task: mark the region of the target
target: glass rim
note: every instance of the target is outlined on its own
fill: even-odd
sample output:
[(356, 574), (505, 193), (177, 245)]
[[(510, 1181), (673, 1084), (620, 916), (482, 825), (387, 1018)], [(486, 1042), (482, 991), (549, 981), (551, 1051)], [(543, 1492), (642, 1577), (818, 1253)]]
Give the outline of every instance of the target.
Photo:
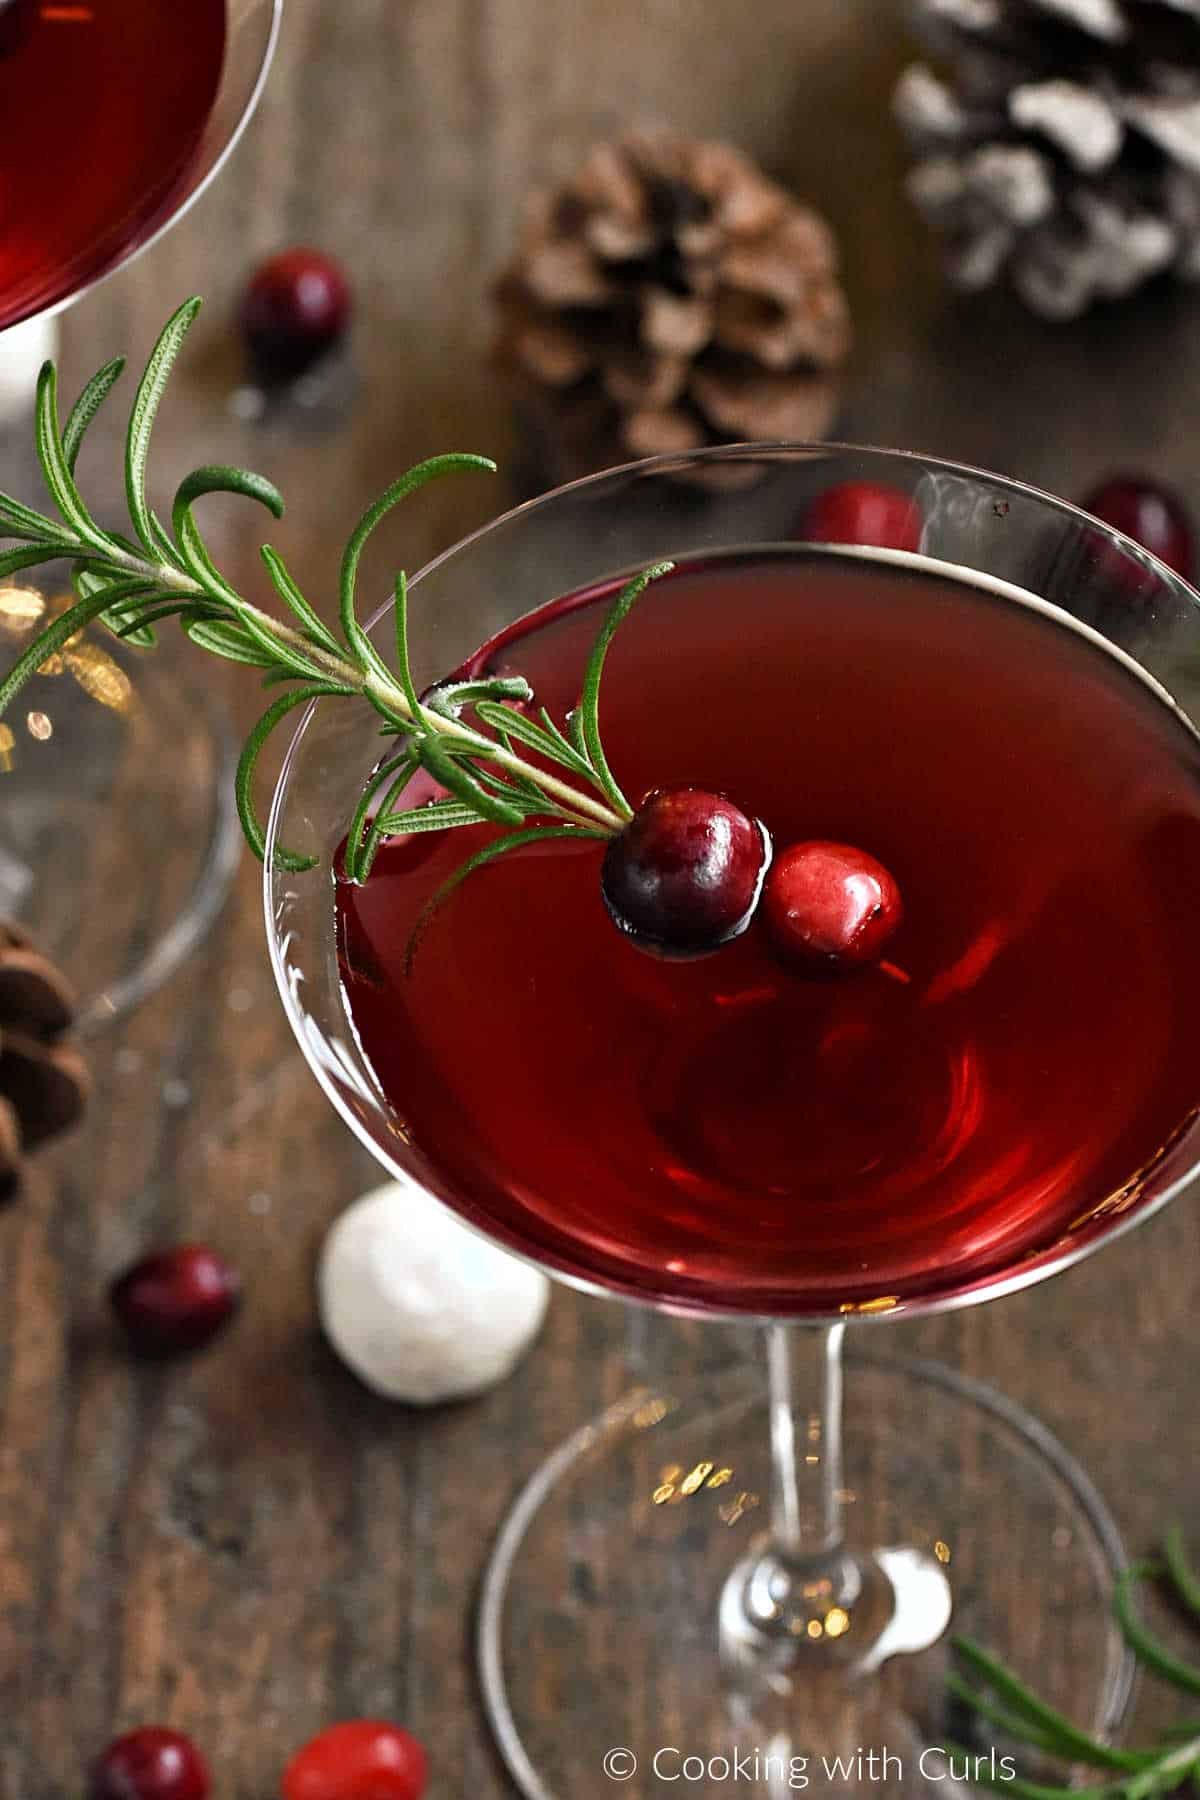
[[(781, 1324), (824, 1327), (840, 1319), (872, 1321), (934, 1316), (1001, 1298), (1065, 1272), (1162, 1211), (1194, 1181), (1200, 1169), (1200, 1149), (1195, 1161), (1159, 1193), (1139, 1202), (1065, 1248), (1053, 1245), (994, 1275), (976, 1276), (928, 1297), (912, 1296), (885, 1307), (872, 1302), (850, 1303), (816, 1313), (760, 1313), (691, 1296), (660, 1296), (630, 1283), (589, 1279), (550, 1256), (535, 1255), (516, 1239), (486, 1228), (448, 1206), (462, 1226), (576, 1291), (677, 1316), (745, 1324)], [(422, 580), (490, 534), (580, 491), (645, 475), (666, 474), (704, 462), (832, 455), (873, 457), (997, 485), (1079, 521), (1102, 534), (1171, 587), (1183, 590), (1200, 611), (1200, 591), (1138, 542), (1077, 505), (1031, 483), (975, 465), (913, 451), (838, 441), (767, 440), (714, 446), (631, 461), (559, 485), (505, 510), (432, 557), (407, 583), (410, 595)], [(304, 738), (322, 702), (318, 697), (304, 706), (283, 758), (272, 796), (265, 832), (262, 891), (268, 951), (277, 989), (292, 1032), (313, 1076), (333, 1108), (392, 1181), (422, 1187), (417, 1177), (388, 1159), (314, 1052), (283, 956), (284, 942), (276, 929), (273, 904), (274, 852), (289, 786)], [(394, 596), (385, 600), (364, 623), (369, 633), (393, 611)]]
[[(262, 0), (268, 16), (266, 39), (262, 48), (260, 63), (244, 105), (231, 122), (228, 134), (199, 180), (188, 190), (178, 205), (166, 213), (147, 234), (117, 256), (115, 260), (60, 297), (12, 322), (6, 329), (14, 330), (34, 319), (50, 319), (64, 312), (111, 278), (126, 269), (166, 235), (191, 209), (206, 192), (229, 158), (243, 134), (259, 103), (277, 46), (281, 27), (283, 0)], [(215, 114), (220, 98), (220, 86), (212, 107)], [(196, 147), (197, 157), (202, 153), (204, 137)], [(223, 68), (221, 82), (226, 80), (228, 71)], [(226, 0), (227, 13), (232, 0)]]

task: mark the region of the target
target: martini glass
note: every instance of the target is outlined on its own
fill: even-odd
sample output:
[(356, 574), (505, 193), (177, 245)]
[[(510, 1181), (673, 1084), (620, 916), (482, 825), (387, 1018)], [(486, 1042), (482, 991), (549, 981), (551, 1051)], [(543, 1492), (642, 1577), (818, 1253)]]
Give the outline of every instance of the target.
[[(0, 814), (0, 914), (19, 919), (67, 972), (81, 996), (79, 1026), (87, 1034), (140, 1002), (181, 964), (217, 914), (237, 862), (239, 835), (232, 797), (236, 747), (220, 697), (171, 655), (143, 658), (95, 627), (31, 685), (28, 701), (3, 741), (3, 761), (21, 772)], [(278, 33), (282, 0), (224, 0), (208, 0), (188, 22), (146, 0), (0, 0), (0, 97), (18, 144), (27, 103), (51, 93), (57, 102), (53, 143), (38, 157), (28, 144), (0, 170), (0, 347), (13, 356), (26, 336), (31, 359), (43, 356), (42, 324), (147, 249), (198, 199), (231, 153), (262, 91)], [(17, 652), (45, 606), (61, 602), (19, 577), (0, 587), (0, 665)], [(131, 884), (126, 874), (145, 820), (170, 818), (171, 842), (160, 882)], [(0, 448), (6, 457), (29, 457), (25, 427)], [(100, 818), (121, 820), (121, 833), (95, 829)], [(97, 892), (107, 896), (101, 925), (93, 903)]]
[[(804, 1787), (934, 1794), (965, 1774), (938, 1756), (949, 1738), (998, 1758), (994, 1732), (953, 1711), (945, 1685), (948, 1622), (994, 1648), (1063, 1710), (1101, 1735), (1117, 1729), (1130, 1691), (1131, 1663), (1108, 1617), (1112, 1572), (1125, 1559), (1118, 1531), (1086, 1474), (1040, 1423), (1001, 1396), (936, 1365), (882, 1354), (885, 1322), (990, 1300), (1060, 1272), (1164, 1206), (1196, 1169), (1195, 1095), (1153, 1156), (1117, 1183), (1066, 1179), (1055, 1227), (985, 1255), (932, 1245), (891, 1291), (871, 1292), (869, 1278), (822, 1279), (802, 1261), (773, 1274), (746, 1228), (745, 1269), (739, 1269), (737, 1216), (723, 1242), (724, 1278), (704, 1278), (705, 1245), (688, 1244), (690, 1265), (634, 1243), (614, 1210), (603, 1251), (570, 1224), (575, 1188), (592, 1180), (586, 1136), (560, 1197), (506, 1213), (481, 1196), (480, 1184), (416, 1145), (405, 1098), (421, 1071), (389, 1065), (385, 1091), (349, 1002), (328, 869), (379, 743), (369, 712), (319, 701), (304, 717), (286, 757), (269, 822), (265, 907), (273, 965), (287, 1013), (315, 1076), (342, 1117), (393, 1178), (429, 1189), (472, 1224), (576, 1287), (707, 1319), (754, 1319), (766, 1332), (766, 1376), (726, 1353), (676, 1384), (640, 1386), (557, 1448), (519, 1494), (486, 1572), (478, 1625), (483, 1698), (510, 1773), (530, 1800), (685, 1788), (707, 1792), (739, 1779), (777, 1796)], [(956, 639), (989, 607), (1036, 628), (1043, 653), (1086, 645), (1087, 684), (1109, 663), (1163, 718), (1194, 781), (1195, 735), (1183, 715), (1197, 642), (1197, 596), (1139, 547), (1064, 503), (1004, 478), (916, 456), (832, 446), (746, 446), (639, 464), (566, 487), (508, 514), (433, 562), (413, 584), (412, 651), (418, 684), (459, 666), (543, 602), (605, 584), (665, 556), (701, 569), (729, 557), (792, 555), (816, 500), (846, 482), (871, 482), (910, 494), (922, 523), (919, 551), (831, 545), (811, 553), (870, 593), (876, 633), (936, 583), (944, 638), (917, 667), (922, 682), (946, 682)], [(296, 875), (274, 864), (274, 845), (321, 856), (321, 871)], [(837, 651), (797, 623), (796, 667)], [(459, 1139), (484, 1131), (481, 1114), (456, 1113)], [(743, 624), (735, 610), (726, 629), (731, 658)], [(372, 624), (386, 655), (388, 608)], [(842, 1364), (848, 1326), (862, 1345)], [(967, 704), (987, 708), (985, 684)], [(852, 1402), (842, 1429), (843, 1380)]]

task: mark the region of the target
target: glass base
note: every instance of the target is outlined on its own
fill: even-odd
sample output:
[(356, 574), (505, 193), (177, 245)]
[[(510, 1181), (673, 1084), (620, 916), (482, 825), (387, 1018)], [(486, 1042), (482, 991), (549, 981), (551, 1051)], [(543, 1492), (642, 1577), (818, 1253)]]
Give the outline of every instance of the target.
[(0, 763), (9, 773), (0, 776), (0, 915), (19, 922), (62, 968), (79, 996), (78, 1029), (88, 1035), (135, 1007), (175, 970), (211, 925), (229, 887), (241, 841), (232, 792), (237, 751), (223, 704), (184, 665), (167, 642), (151, 653), (129, 651), (104, 631), (88, 632), (69, 647), (51, 673), (34, 676), (9, 712)]
[[(727, 1627), (763, 1540), (770, 1479), (766, 1379), (744, 1371), (687, 1396), (644, 1388), (580, 1430), (549, 1457), (516, 1499), (485, 1576), (478, 1628), (484, 1703), (508, 1769), (527, 1800), (588, 1800), (623, 1787), (638, 1795), (724, 1792), (904, 1795), (966, 1791), (957, 1758), (938, 1754), (949, 1743), (995, 1759), (1013, 1750), (947, 1692), (950, 1631), (973, 1638), (1032, 1683), (1048, 1701), (1102, 1738), (1119, 1728), (1131, 1691), (1134, 1666), (1110, 1617), (1112, 1574), (1126, 1559), (1116, 1526), (1082, 1470), (1042, 1425), (996, 1392), (929, 1361), (851, 1354), (848, 1363), (844, 1491), (849, 1585), (865, 1588), (859, 1603), (843, 1607), (835, 1595), (798, 1593), (788, 1615), (795, 1651), (761, 1658)], [(1021, 1773), (1038, 1772), (1033, 1752), (1018, 1752)]]

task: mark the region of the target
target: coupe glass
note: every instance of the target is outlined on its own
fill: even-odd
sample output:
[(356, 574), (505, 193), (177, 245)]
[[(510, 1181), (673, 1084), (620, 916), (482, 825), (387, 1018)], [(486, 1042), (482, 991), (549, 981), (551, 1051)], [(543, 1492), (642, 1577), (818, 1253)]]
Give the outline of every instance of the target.
[[(636, 1774), (633, 1793), (752, 1780), (771, 1795), (814, 1787), (913, 1793), (962, 1775), (935, 1753), (951, 1739), (991, 1750), (995, 1733), (952, 1707), (945, 1683), (948, 1621), (993, 1647), (1081, 1723), (1102, 1734), (1116, 1729), (1130, 1690), (1130, 1662), (1108, 1618), (1112, 1568), (1124, 1560), (1118, 1531), (1084, 1473), (1041, 1424), (995, 1393), (935, 1365), (877, 1353), (883, 1321), (981, 1302), (1056, 1274), (1164, 1205), (1194, 1171), (1200, 1138), (1193, 1124), (1119, 1197), (1079, 1193), (1079, 1223), (1050, 1247), (983, 1278), (932, 1277), (926, 1297), (902, 1304), (831, 1305), (826, 1316), (766, 1321), (766, 1382), (746, 1359), (724, 1355), (678, 1384), (639, 1387), (560, 1445), (522, 1491), (504, 1527), (484, 1583), (478, 1633), (485, 1703), (510, 1772), (530, 1800), (607, 1793)], [(567, 486), (506, 515), (432, 562), (412, 585), (412, 650), (418, 685), (460, 665), (479, 644), (544, 602), (652, 561), (795, 543), (796, 523), (827, 488), (848, 481), (880, 482), (913, 494), (925, 527), (912, 567), (973, 573), (1032, 592), (1095, 627), (1100, 581), (1123, 592), (1124, 649), (1186, 707), (1187, 668), (1200, 640), (1196, 594), (1140, 548), (1063, 502), (997, 476), (916, 456), (826, 445), (739, 447), (644, 463)], [(322, 857), (320, 870), (296, 876), (267, 860), (264, 904), (274, 969), (290, 1020), (318, 1081), (352, 1130), (401, 1184), (418, 1178), (406, 1134), (361, 1051), (339, 978), (329, 864), (380, 744), (371, 710), (321, 701), (306, 713), (287, 754), (272, 808), (268, 842)], [(843, 1347), (848, 1324), (869, 1347), (848, 1361), (855, 1407), (842, 1434)], [(662, 1296), (665, 1310), (715, 1316), (719, 1307)], [(871, 1766), (819, 1762), (861, 1752), (887, 1758)], [(387, 608), (371, 624), (385, 656), (391, 627)], [(433, 1173), (440, 1199), (459, 1207), (452, 1182)], [(531, 1247), (497, 1226), (496, 1239), (528, 1256)]]
[[(69, 973), (81, 996), (79, 1024), (84, 1033), (100, 1028), (141, 1001), (182, 963), (216, 916), (238, 861), (240, 837), (231, 788), (236, 749), (226, 711), (212, 688), (169, 649), (150, 659), (129, 650), (95, 627), (52, 670), (35, 678), (3, 744), (4, 764), (21, 770), (0, 814), (0, 915), (17, 918)], [(0, 343), (10, 347), (149, 247), (196, 201), (230, 154), (261, 95), (278, 34), (282, 0), (227, 0), (226, 44), (219, 87), (200, 142), (168, 194), (132, 240), (85, 251), (54, 285), (34, 295)], [(19, 578), (0, 589), (0, 666), (21, 650), (39, 600), (30, 583)], [(139, 841), (162, 818), (171, 818), (170, 855), (138, 857)], [(163, 880), (131, 884), (122, 873), (135, 858), (143, 869), (158, 865)], [(29, 457), (25, 424), (20, 440), (0, 443), (4, 465)], [(17, 492), (25, 476), (20, 468), (1, 484)], [(186, 24), (180, 25), (179, 54), (188, 55)], [(92, 900), (102, 891), (108, 904), (98, 918)]]

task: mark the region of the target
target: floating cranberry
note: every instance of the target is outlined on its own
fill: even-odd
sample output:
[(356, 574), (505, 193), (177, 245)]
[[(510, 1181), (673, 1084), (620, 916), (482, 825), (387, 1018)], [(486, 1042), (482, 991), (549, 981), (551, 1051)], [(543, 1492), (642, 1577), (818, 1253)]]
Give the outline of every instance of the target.
[(296, 377), (312, 366), (342, 338), (348, 324), (352, 307), (349, 284), (339, 265), (323, 253), (310, 248), (296, 248), (278, 254), (263, 264), (253, 276), (242, 299), (241, 320), (254, 372), (267, 383)]
[(316, 1736), (295, 1755), (284, 1772), (281, 1789), (282, 1800), (419, 1800), (425, 1789), (428, 1763), (422, 1746), (411, 1734), (387, 1722), (363, 1720), (335, 1724)]
[(112, 1742), (93, 1766), (88, 1787), (88, 1800), (207, 1800), (211, 1785), (210, 1773), (203, 1758), (189, 1737), (162, 1727), (143, 1727), (125, 1734)]
[(122, 1275), (110, 1289), (110, 1302), (136, 1353), (148, 1356), (163, 1356), (198, 1348), (215, 1336), (234, 1311), (240, 1298), (241, 1282), (235, 1270), (215, 1252), (198, 1245), (182, 1245), (146, 1256)]
[[(1191, 579), (1195, 568), (1193, 533), (1189, 516), (1181, 501), (1167, 489), (1136, 476), (1115, 476), (1091, 490), (1081, 502), (1083, 508), (1105, 523), (1133, 539), (1186, 579)], [(1124, 565), (1132, 579), (1137, 580), (1140, 572), (1128, 563)]]
[(800, 535), (811, 542), (891, 548), (906, 551), (919, 551), (923, 524), (919, 508), (909, 494), (884, 484), (868, 481), (847, 481), (828, 488), (813, 501), (802, 519)]
[(762, 909), (772, 943), (782, 959), (809, 972), (831, 974), (847, 972), (877, 959), (883, 947), (901, 922), (903, 910), (899, 888), (889, 871), (873, 857), (854, 847), (826, 841), (811, 841), (789, 846), (779, 854), (765, 880)]
[(770, 859), (770, 839), (763, 826), (721, 795), (685, 785), (651, 792), (627, 827), (609, 843), (602, 869), (602, 894), (614, 922), (640, 947), (665, 956), (694, 956), (713, 951), (745, 929), (755, 908)]

